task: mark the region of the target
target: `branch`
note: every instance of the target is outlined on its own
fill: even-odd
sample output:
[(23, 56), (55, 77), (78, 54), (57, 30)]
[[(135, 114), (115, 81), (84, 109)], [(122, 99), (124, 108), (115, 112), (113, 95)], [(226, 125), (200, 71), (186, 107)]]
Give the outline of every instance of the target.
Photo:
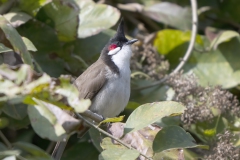
[(12, 147), (12, 145), (11, 144), (2, 132), (1, 130), (0, 132), (0, 136), (4, 143), (6, 144), (7, 148), (11, 149)]
[(132, 150), (135, 150), (141, 154), (139, 155), (141, 155), (147, 159), (150, 160), (151, 160), (153, 159), (146, 156), (146, 155), (141, 153), (137, 150), (133, 148), (127, 144), (126, 144), (122, 141), (120, 139), (116, 138), (107, 132), (103, 130), (86, 119), (85, 119), (78, 113), (75, 114), (86, 123), (92, 127), (96, 129), (100, 132), (111, 138), (115, 140), (124, 146)]
[(93, 111), (88, 110), (83, 113), (81, 113), (81, 115), (89, 118), (93, 120), (98, 123), (99, 123), (105, 119), (102, 117), (102, 116), (92, 112)]
[(186, 62), (189, 58), (193, 50), (194, 45), (196, 37), (197, 31), (198, 18), (197, 13), (197, 4), (196, 0), (189, 0), (191, 1), (192, 13), (192, 25), (191, 38), (190, 43), (186, 52), (180, 63), (178, 65), (170, 74), (166, 76), (162, 79), (150, 85), (137, 88), (133, 89), (136, 90), (141, 90), (153, 87), (159, 85), (163, 83), (172, 75), (176, 73), (181, 70), (183, 66), (184, 66)]

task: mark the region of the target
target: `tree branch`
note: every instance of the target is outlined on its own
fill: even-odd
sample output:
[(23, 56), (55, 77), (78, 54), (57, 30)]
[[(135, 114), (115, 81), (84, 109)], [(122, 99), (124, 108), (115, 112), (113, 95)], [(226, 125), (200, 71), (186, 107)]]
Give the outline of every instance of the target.
[(186, 52), (180, 63), (178, 65), (170, 74), (166, 76), (162, 79), (150, 85), (137, 88), (133, 89), (136, 90), (141, 90), (153, 87), (159, 85), (163, 83), (172, 75), (176, 73), (181, 70), (183, 66), (184, 66), (186, 62), (189, 58), (193, 50), (194, 45), (197, 33), (198, 18), (197, 13), (197, 4), (196, 0), (189, 0), (191, 1), (192, 13), (192, 25), (191, 38), (190, 43)]
[(4, 143), (6, 144), (7, 148), (11, 149), (12, 147), (12, 145), (11, 144), (2, 132), (1, 130), (0, 132), (0, 136)]
[(86, 123), (92, 127), (96, 129), (100, 132), (111, 138), (115, 140), (124, 146), (132, 150), (135, 150), (139, 152), (140, 154), (141, 155), (147, 159), (150, 160), (152, 160), (152, 158), (148, 157), (144, 154), (140, 153), (139, 151), (134, 148), (133, 148), (124, 142), (117, 138), (116, 138), (107, 132), (103, 130), (86, 119), (85, 119), (78, 113), (75, 114)]

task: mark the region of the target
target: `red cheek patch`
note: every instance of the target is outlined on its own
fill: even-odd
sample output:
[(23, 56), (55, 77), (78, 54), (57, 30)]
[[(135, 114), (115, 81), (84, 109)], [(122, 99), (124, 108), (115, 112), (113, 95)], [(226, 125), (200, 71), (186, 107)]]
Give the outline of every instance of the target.
[(109, 49), (109, 51), (114, 49), (118, 47), (117, 46), (116, 44), (111, 44), (108, 49)]

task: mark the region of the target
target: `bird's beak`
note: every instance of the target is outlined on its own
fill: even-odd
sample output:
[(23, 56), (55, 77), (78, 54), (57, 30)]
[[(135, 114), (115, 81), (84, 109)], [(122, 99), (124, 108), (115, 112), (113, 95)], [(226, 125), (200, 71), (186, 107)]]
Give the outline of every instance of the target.
[(130, 40), (124, 44), (127, 45), (132, 44), (138, 41), (138, 39), (134, 39)]

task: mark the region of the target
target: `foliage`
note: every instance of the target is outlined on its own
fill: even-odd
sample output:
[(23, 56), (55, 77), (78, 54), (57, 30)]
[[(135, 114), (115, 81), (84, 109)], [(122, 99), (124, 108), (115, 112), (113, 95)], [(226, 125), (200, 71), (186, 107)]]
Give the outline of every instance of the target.
[[(196, 42), (191, 55), (180, 73), (168, 75), (177, 66), (187, 50), (191, 35), (191, 6), (189, 1), (183, 0), (133, 0), (129, 1), (99, 0), (0, 0), (0, 136), (2, 141), (0, 145), (0, 159), (51, 159), (52, 142), (59, 141), (70, 136), (69, 142), (62, 159), (137, 159), (144, 159), (143, 154), (154, 159), (195, 159), (199, 158), (212, 159), (239, 159), (240, 114), (239, 96), (240, 70), (239, 55), (240, 37), (238, 32), (240, 28), (239, 13), (240, 1), (236, 0), (229, 1), (205, 0), (198, 1), (198, 15), (199, 21)], [(133, 55), (131, 63), (132, 75), (132, 89), (130, 101), (123, 113), (124, 117), (124, 123), (119, 123), (123, 117), (107, 119), (98, 125), (103, 127), (103, 123), (113, 122), (108, 129), (112, 135), (134, 149), (130, 149), (92, 129), (83, 138), (79, 139), (73, 133), (77, 131), (82, 122), (68, 113), (73, 112), (84, 113), (92, 103), (88, 100), (78, 100), (78, 90), (72, 85), (73, 80), (98, 58), (99, 54), (106, 43), (114, 34), (117, 22), (124, 17), (128, 37), (137, 37), (140, 41), (133, 46)], [(143, 88), (153, 84), (164, 77), (168, 77), (164, 84)]]

